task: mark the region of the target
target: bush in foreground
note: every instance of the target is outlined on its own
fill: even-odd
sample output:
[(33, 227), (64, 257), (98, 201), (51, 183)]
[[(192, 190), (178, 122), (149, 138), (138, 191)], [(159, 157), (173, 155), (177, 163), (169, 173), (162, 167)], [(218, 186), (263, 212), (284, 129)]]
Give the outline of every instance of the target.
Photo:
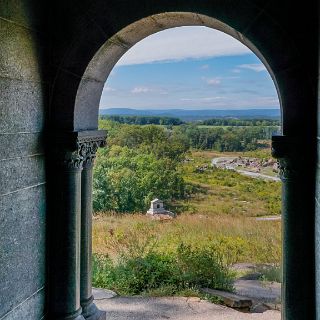
[(170, 295), (178, 294), (182, 291), (191, 290), (193, 291), (201, 287), (206, 287), (231, 291), (233, 290), (232, 282), (233, 276), (219, 255), (211, 248), (197, 248), (193, 249), (189, 246), (181, 244), (174, 253), (166, 254), (161, 254), (151, 251), (140, 257), (132, 256), (121, 256), (118, 261), (112, 261), (107, 255), (95, 254), (93, 257), (93, 286), (111, 289), (123, 295), (151, 294), (157, 292), (161, 292)]

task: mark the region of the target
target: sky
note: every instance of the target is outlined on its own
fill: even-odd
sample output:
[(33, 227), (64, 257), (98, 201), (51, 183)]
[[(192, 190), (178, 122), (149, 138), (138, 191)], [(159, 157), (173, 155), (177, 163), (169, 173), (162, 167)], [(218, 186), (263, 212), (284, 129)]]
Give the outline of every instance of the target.
[(279, 108), (279, 103), (275, 86), (268, 72), (260, 60), (245, 46), (230, 36), (216, 30), (205, 27), (178, 27), (156, 33), (142, 40), (132, 47), (117, 63), (106, 81), (100, 101), (100, 108), (166, 109), (240, 109)]

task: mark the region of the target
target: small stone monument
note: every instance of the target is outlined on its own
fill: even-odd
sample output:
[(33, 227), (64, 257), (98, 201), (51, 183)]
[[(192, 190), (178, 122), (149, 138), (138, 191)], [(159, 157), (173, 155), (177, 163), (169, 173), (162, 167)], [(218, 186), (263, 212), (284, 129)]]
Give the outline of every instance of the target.
[(157, 199), (152, 200), (150, 206), (149, 210), (147, 211), (147, 215), (151, 216), (153, 219), (162, 220), (171, 219), (175, 217), (177, 215), (171, 211), (165, 210), (164, 206), (163, 201), (156, 198)]

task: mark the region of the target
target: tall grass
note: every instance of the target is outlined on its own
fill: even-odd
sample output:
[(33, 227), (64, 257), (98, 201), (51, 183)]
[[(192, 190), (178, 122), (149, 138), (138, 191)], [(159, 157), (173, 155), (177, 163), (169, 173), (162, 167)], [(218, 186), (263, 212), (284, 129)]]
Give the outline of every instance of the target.
[(188, 245), (194, 248), (212, 246), (223, 256), (227, 265), (240, 262), (265, 263), (279, 263), (281, 255), (281, 223), (277, 221), (257, 221), (252, 217), (226, 215), (210, 216), (196, 214), (192, 215), (180, 215), (174, 220), (164, 222), (154, 221), (143, 215), (136, 214), (132, 216), (113, 216), (103, 215), (95, 217), (93, 232), (93, 242), (94, 252), (109, 255), (113, 260), (122, 255), (141, 256), (151, 250), (161, 253), (174, 252), (181, 243)]
[[(168, 221), (159, 221), (151, 220), (143, 214), (121, 215), (109, 212), (101, 213), (94, 217), (93, 234), (93, 281), (94, 285), (115, 290), (121, 294), (162, 294), (171, 295), (183, 292), (192, 292), (201, 286), (231, 290), (233, 275), (228, 268), (235, 263), (244, 262), (279, 265), (281, 254), (281, 221), (257, 221), (255, 217), (280, 213), (280, 183), (252, 179), (231, 171), (209, 168), (200, 173), (195, 170), (196, 166), (208, 164), (213, 156), (222, 156), (217, 153), (204, 151), (191, 154), (192, 160), (183, 164), (180, 169), (190, 188), (189, 198), (170, 203), (170, 208), (180, 213), (176, 219)], [(276, 278), (277, 270), (271, 275), (264, 273), (266, 278)]]

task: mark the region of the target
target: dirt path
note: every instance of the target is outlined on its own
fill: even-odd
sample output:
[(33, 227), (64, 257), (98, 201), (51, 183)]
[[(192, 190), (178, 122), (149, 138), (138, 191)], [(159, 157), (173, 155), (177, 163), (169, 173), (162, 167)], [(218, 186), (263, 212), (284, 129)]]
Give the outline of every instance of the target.
[(103, 295), (99, 294), (99, 300), (95, 300), (96, 305), (102, 310), (107, 311), (107, 320), (160, 320), (164, 319), (185, 320), (258, 320), (281, 320), (281, 315), (279, 311), (269, 310), (262, 313), (255, 313), (251, 314), (238, 312), (232, 309), (220, 305), (216, 305), (204, 300), (197, 298), (173, 297), (123, 297), (103, 298)]

